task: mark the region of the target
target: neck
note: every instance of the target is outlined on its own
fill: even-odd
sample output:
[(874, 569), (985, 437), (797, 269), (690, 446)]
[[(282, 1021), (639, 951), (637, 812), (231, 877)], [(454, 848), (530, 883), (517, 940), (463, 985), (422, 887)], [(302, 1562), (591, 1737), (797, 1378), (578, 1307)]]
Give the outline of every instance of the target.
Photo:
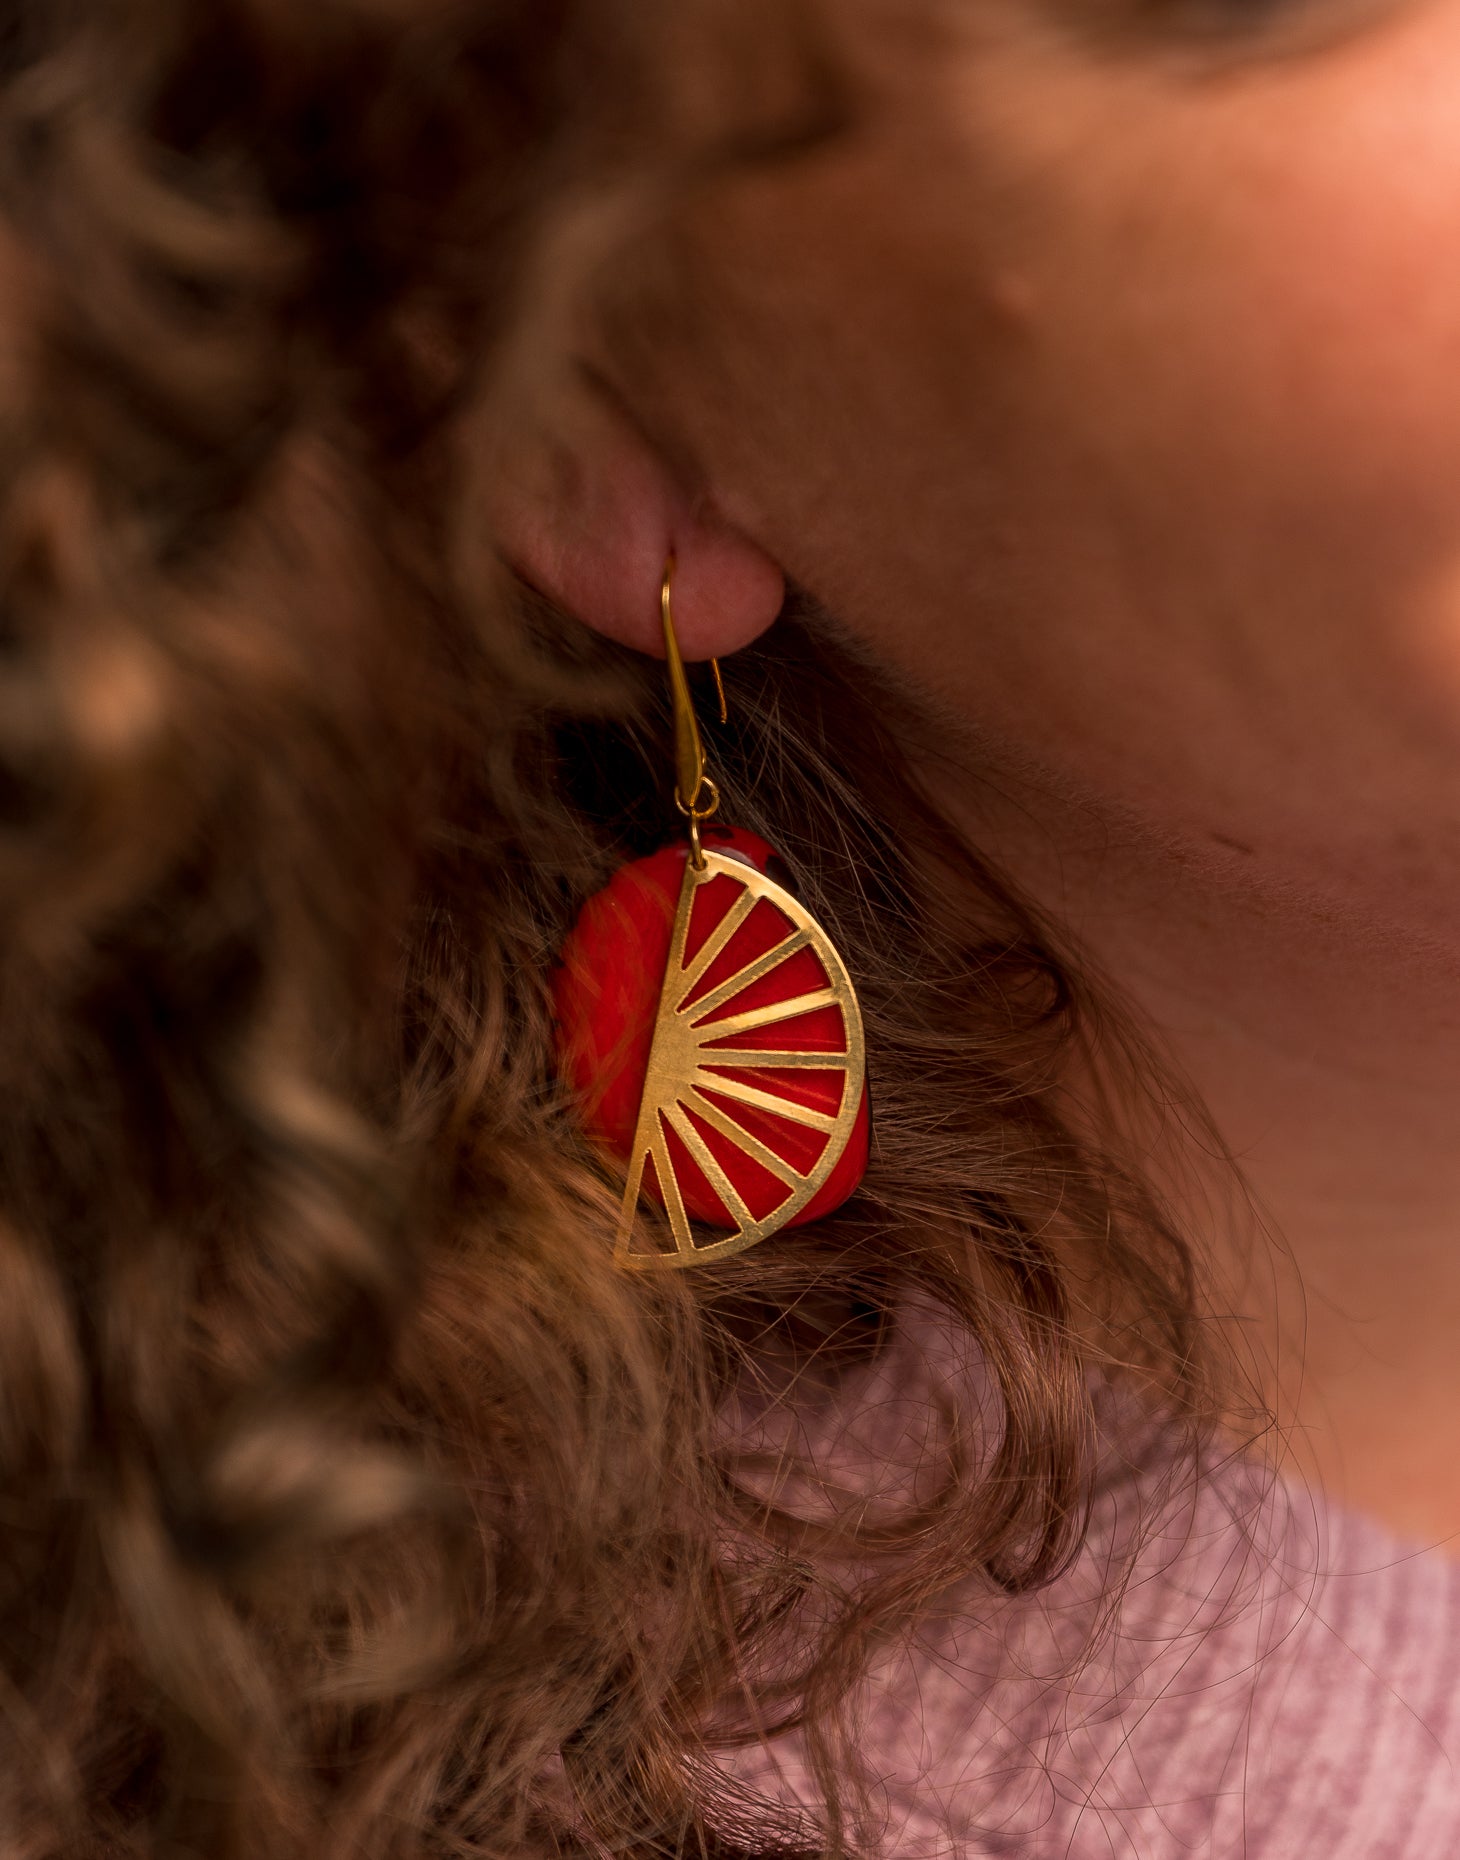
[[(1420, 927), (1398, 925), (1348, 899), (1299, 889), (1282, 873), (1265, 874), (1244, 847), (1180, 841), (1029, 778), (981, 791), (964, 824), (971, 836), (1114, 984), (1199, 1096), (1242, 1174), (1271, 1241), (1254, 1251), (1231, 1234), (1210, 1236), (1225, 1282), (1241, 1285), (1238, 1316), (1261, 1337), (1277, 1414), (1289, 1423), (1296, 1464), (1337, 1502), (1357, 1507), (1407, 1535), (1460, 1542), (1460, 1117), (1460, 954)], [(1204, 1213), (1195, 1200), (1181, 1213), (1200, 1231)]]

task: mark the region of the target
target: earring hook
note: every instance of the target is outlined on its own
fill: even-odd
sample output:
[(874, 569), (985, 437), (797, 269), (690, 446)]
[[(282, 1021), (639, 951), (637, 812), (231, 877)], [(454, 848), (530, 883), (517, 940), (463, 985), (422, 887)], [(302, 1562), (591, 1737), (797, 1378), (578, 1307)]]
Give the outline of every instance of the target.
[[(693, 866), (699, 871), (705, 868), (699, 833), (700, 823), (713, 815), (720, 804), (718, 788), (705, 772), (705, 755), (673, 620), (671, 595), (676, 556), (671, 552), (666, 562), (661, 591), (661, 612), (667, 669), (671, 691), (675, 733), (676, 804), (689, 822)], [(711, 661), (719, 702), (719, 714), (722, 724), (727, 718), (725, 691), (717, 658)]]

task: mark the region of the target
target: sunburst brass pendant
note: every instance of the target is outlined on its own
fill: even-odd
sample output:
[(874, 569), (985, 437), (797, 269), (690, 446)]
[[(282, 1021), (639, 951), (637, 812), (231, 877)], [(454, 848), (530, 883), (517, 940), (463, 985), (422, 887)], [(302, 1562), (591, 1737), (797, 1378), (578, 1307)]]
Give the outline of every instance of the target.
[[(618, 1237), (618, 1258), (627, 1265), (674, 1266), (731, 1257), (783, 1227), (807, 1221), (843, 1201), (865, 1171), (864, 1032), (854, 989), (841, 958), (818, 924), (788, 892), (745, 860), (706, 848), (702, 870), (686, 860), (629, 1163)], [(645, 1185), (666, 1210), (673, 1252), (636, 1243), (636, 1210)], [(690, 1216), (731, 1230), (725, 1238), (696, 1241)]]

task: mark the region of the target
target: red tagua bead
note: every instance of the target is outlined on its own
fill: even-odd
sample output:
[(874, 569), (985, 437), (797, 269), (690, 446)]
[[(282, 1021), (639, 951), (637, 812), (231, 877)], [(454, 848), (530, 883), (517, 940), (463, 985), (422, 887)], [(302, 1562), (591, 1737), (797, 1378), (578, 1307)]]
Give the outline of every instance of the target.
[[(838, 1208), (860, 1184), (868, 1164), (869, 1112), (861, 1015), (846, 967), (824, 931), (772, 875), (781, 862), (763, 839), (740, 828), (704, 828), (702, 868), (695, 867), (689, 845), (673, 845), (624, 867), (585, 904), (565, 944), (554, 978), (559, 1070), (577, 1098), (586, 1130), (627, 1172), (618, 1257), (632, 1265), (678, 1267), (737, 1253), (781, 1228), (813, 1222)], [(643, 1223), (633, 1217), (642, 1194), (664, 1208), (668, 1223)], [(696, 1235), (692, 1222), (719, 1232)]]

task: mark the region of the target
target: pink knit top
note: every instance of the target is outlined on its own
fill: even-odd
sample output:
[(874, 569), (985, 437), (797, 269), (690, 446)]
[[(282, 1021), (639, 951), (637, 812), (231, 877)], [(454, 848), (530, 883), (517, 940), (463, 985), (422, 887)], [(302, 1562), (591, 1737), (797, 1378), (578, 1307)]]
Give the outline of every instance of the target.
[[(940, 1854), (1019, 1856), (1019, 1860), (1300, 1860), (1460, 1860), (1460, 1563), (1336, 1512), (1246, 1457), (1179, 1473), (1148, 1433), (1141, 1464), (1110, 1480), (1098, 1500), (1090, 1542), (1074, 1568), (1037, 1596), (1008, 1601), (974, 1581), (952, 1594), (912, 1647), (885, 1658), (858, 1707), (863, 1753), (877, 1781), (882, 1853), (905, 1860)], [(838, 1462), (837, 1483), (885, 1490), (929, 1414), (930, 1380), (948, 1371), (923, 1351), (911, 1372), (904, 1349), (849, 1412), (822, 1418), (818, 1453)], [(736, 1759), (738, 1773), (787, 1805), (811, 1794), (795, 1745), (785, 1741)]]

